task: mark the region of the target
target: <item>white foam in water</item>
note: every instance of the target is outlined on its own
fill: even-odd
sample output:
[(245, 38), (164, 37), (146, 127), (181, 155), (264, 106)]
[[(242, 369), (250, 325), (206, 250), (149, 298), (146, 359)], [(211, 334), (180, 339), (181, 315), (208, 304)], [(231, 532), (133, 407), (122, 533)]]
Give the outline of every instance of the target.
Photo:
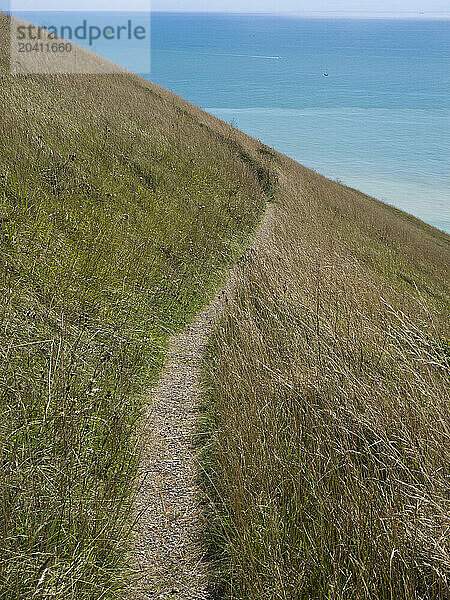
[[(227, 53), (206, 52), (196, 51), (191, 51), (191, 54), (207, 56), (219, 56), (228, 57), (247, 58), (251, 58), (271, 60), (281, 60), (282, 56), (276, 56), (254, 55), (247, 54)], [(185, 52), (181, 50), (167, 49), (159, 49), (160, 52), (174, 53), (178, 53), (185, 54)]]

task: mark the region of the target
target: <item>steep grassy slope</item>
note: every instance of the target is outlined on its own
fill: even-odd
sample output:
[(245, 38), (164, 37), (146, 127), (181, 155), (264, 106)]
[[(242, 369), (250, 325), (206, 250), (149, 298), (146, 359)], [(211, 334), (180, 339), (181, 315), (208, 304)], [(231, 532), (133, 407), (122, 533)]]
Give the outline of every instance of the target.
[[(159, 372), (168, 335), (182, 326), (208, 298), (258, 222), (266, 200), (269, 176), (230, 135), (231, 129), (172, 95), (131, 75), (97, 76), (8, 77), (6, 47), (0, 47), (0, 293), (0, 454), (2, 467), (0, 537), (0, 595), (2, 599), (57, 598), (112, 598), (123, 582), (120, 570), (125, 549), (126, 518), (135, 464), (136, 425), (142, 401), (138, 395)], [(0, 18), (0, 40), (7, 40), (6, 17)]]
[(327, 180), (278, 155), (272, 160), (279, 173), (280, 188), (271, 235), (263, 249), (242, 265), (237, 293), (212, 341), (204, 379), (208, 388), (204, 418), (206, 487), (210, 497), (209, 549), (216, 560), (217, 583), (224, 597), (249, 600), (299, 599), (447, 599), (450, 570), (449, 519), (450, 412), (449, 407), (449, 289), (450, 237), (393, 208)]
[[(160, 372), (168, 333), (181, 328), (209, 297), (257, 224), (267, 199), (277, 201), (273, 230), (265, 248), (242, 264), (238, 293), (211, 345), (206, 467), (215, 485), (211, 516), (212, 547), (221, 559), (223, 591), (236, 598), (445, 598), (449, 563), (447, 541), (449, 438), (448, 389), (448, 284), (449, 238), (413, 218), (308, 171), (172, 95), (133, 76), (11, 77), (0, 75), (0, 284), (1, 290), (0, 447), (1, 465), (0, 597), (11, 600), (30, 598), (87, 599), (118, 597), (124, 582), (122, 568), (126, 544), (131, 484), (135, 470), (137, 425), (146, 384)], [(1, 72), (6, 69), (6, 48), (0, 47)], [(0, 39), (6, 39), (6, 19), (0, 19)]]

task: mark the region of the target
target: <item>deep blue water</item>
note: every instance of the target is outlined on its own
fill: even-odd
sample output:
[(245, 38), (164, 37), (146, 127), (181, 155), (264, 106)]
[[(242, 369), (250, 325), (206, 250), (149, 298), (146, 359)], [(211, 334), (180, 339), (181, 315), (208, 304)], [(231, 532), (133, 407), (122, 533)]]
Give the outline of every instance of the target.
[(256, 16), (154, 14), (152, 18), (152, 80), (166, 87), (328, 177), (335, 178), (411, 213), (443, 230), (450, 231), (450, 20), (311, 19)]

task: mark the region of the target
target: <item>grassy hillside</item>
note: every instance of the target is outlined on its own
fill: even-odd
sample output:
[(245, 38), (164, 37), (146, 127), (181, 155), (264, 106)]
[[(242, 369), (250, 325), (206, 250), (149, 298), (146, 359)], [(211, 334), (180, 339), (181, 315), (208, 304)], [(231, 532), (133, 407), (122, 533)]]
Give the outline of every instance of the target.
[(205, 485), (209, 498), (208, 544), (216, 569), (216, 585), (222, 597), (247, 600), (302, 599), (353, 600), (448, 599), (450, 569), (449, 522), (450, 413), (449, 408), (449, 289), (450, 237), (403, 213), (324, 178), (276, 154), (272, 163), (279, 173), (280, 189), (271, 232), (264, 246), (241, 265), (236, 294), (210, 344), (205, 373), (206, 396), (203, 422)]
[[(211, 343), (205, 377), (208, 387), (204, 427), (206, 488), (211, 497), (208, 534), (221, 594), (238, 599), (446, 598), (449, 551), (447, 543), (449, 439), (448, 389), (449, 237), (411, 217), (305, 169), (159, 88), (128, 74), (90, 76), (8, 77), (6, 48), (0, 45), (0, 290), (0, 454), (2, 465), (0, 527), (0, 598), (110, 599), (122, 596), (132, 484), (136, 463), (138, 422), (148, 385), (160, 372), (169, 334), (181, 328), (211, 296), (257, 226), (267, 201), (276, 201), (272, 229), (263, 246), (240, 263), (237, 293)], [(0, 16), (0, 40), (7, 39), (7, 19)]]
[[(148, 384), (160, 371), (169, 333), (179, 330), (210, 297), (260, 219), (267, 197), (270, 176), (229, 134), (231, 129), (172, 95), (132, 75), (8, 77), (6, 47), (0, 47), (0, 315), (0, 454), (2, 463), (0, 537), (0, 598), (14, 600), (36, 598), (112, 598), (121, 587), (128, 509), (136, 456), (136, 424)], [(7, 40), (7, 18), (0, 17), (0, 40)]]

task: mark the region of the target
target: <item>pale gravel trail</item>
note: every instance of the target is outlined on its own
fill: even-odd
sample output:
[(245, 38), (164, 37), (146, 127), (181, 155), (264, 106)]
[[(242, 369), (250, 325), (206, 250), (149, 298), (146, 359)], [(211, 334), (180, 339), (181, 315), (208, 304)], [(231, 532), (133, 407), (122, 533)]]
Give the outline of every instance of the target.
[(251, 246), (230, 273), (226, 286), (183, 332), (171, 338), (167, 362), (162, 378), (151, 393), (151, 401), (143, 420), (142, 435), (145, 440), (141, 456), (135, 504), (136, 516), (134, 547), (131, 557), (138, 575), (138, 582), (127, 598), (134, 600), (175, 598), (181, 600), (209, 600), (207, 567), (204, 563), (199, 541), (201, 526), (200, 491), (196, 482), (197, 462), (193, 442), (198, 422), (200, 397), (199, 379), (204, 348), (222, 311), (223, 304), (233, 292), (241, 263), (249, 253), (256, 251), (267, 238), (274, 206), (269, 204)]

